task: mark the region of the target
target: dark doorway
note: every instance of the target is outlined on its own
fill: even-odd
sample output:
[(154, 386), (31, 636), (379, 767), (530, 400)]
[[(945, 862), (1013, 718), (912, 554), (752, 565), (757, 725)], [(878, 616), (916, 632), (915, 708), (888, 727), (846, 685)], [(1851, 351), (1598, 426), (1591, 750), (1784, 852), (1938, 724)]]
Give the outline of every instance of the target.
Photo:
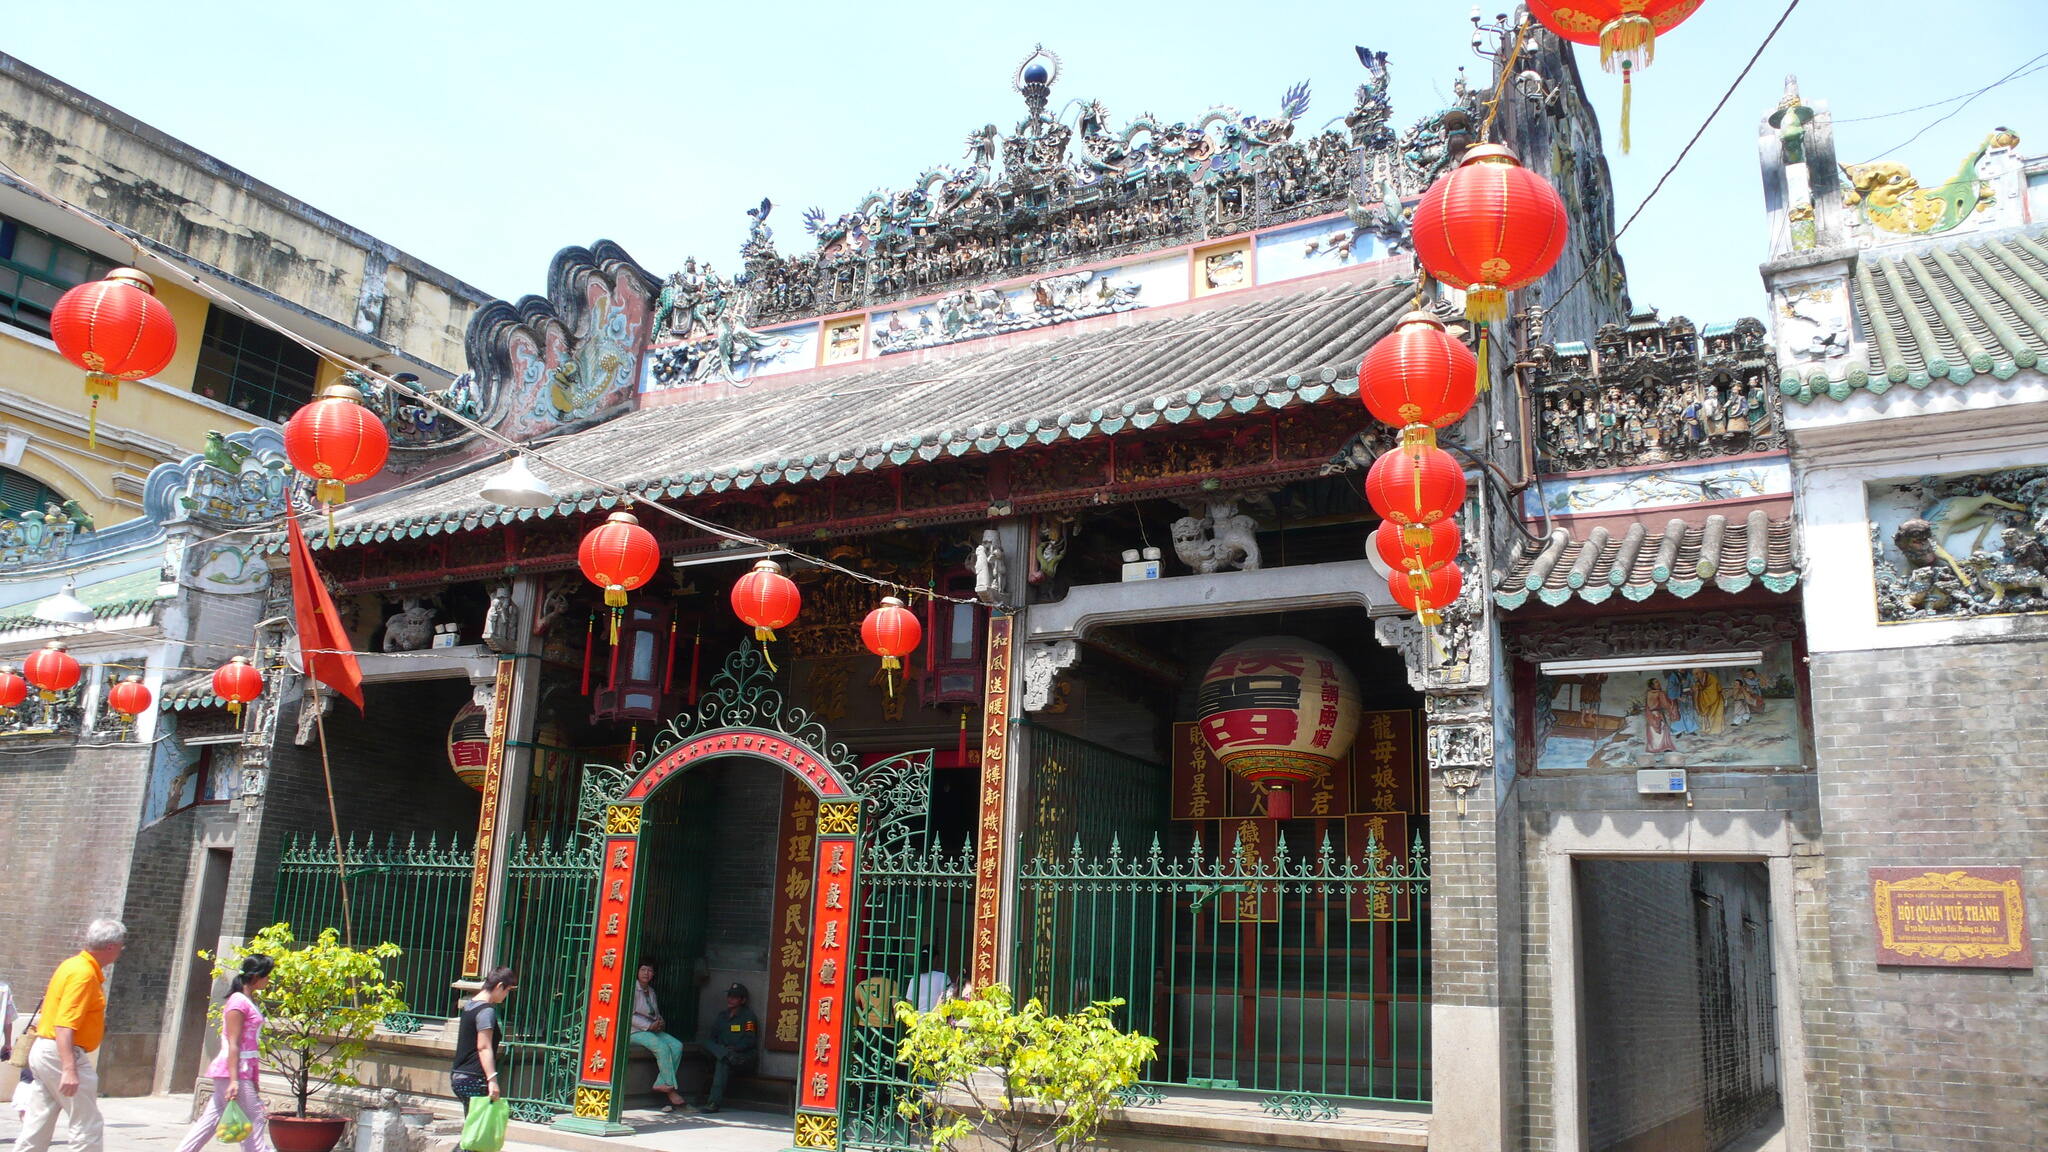
[(196, 906), (193, 928), (184, 950), (186, 956), (183, 1001), (170, 1076), (170, 1089), (179, 1091), (195, 1082), (202, 1061), (210, 1062), (219, 1045), (218, 1035), (207, 1025), (212, 985), (211, 962), (197, 957), (200, 951), (212, 953), (218, 946), (233, 855), (230, 849), (207, 849), (194, 891)]
[(1576, 863), (1582, 961), (1583, 1045), (1589, 1142), (1592, 1152), (1720, 1152), (1774, 1121), (1780, 1108), (1768, 879), (1764, 865), (1750, 862), (1580, 860)]

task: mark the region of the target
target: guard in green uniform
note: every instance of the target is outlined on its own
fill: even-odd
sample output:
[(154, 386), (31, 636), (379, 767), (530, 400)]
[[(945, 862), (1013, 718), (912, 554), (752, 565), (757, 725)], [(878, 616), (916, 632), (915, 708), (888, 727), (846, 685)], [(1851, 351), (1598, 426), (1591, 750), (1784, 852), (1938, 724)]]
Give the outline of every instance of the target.
[(744, 1073), (752, 1070), (759, 1058), (760, 1028), (758, 1019), (748, 1006), (749, 992), (743, 984), (735, 983), (727, 989), (725, 1009), (714, 1018), (704, 1048), (714, 1058), (713, 1074), (708, 1098), (701, 1111), (709, 1113), (718, 1112), (731, 1075), (735, 1070)]

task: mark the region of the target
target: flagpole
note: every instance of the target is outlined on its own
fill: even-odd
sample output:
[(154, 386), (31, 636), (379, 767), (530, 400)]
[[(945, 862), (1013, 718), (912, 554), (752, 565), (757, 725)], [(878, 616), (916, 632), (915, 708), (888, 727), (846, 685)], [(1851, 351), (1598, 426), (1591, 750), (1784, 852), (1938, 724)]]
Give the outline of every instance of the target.
[(344, 945), (353, 948), (352, 913), (348, 888), (348, 878), (340, 836), (335, 794), (333, 785), (318, 681), (308, 674), (307, 704), (313, 711), (319, 745), (337, 869), (344, 924)]

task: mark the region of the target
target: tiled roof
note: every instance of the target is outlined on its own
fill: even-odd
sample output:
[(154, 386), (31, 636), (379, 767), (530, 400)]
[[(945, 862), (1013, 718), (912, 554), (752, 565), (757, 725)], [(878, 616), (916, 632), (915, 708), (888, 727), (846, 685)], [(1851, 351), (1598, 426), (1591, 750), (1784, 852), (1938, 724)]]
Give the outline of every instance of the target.
[[(165, 597), (160, 593), (161, 583), (159, 568), (152, 567), (76, 587), (75, 596), (93, 611), (96, 619), (112, 619), (147, 611)], [(51, 622), (40, 618), (35, 613), (35, 608), (47, 595), (0, 609), (0, 633), (51, 627)]]
[[(1004, 451), (1355, 396), (1357, 367), (1367, 349), (1410, 306), (1412, 282), (1348, 280), (1216, 307), (1192, 308), (1038, 340), (1018, 341), (903, 362), (885, 359), (862, 372), (821, 371), (712, 398), (649, 407), (547, 445), (539, 454), (652, 499), (802, 482), (928, 460)], [(337, 520), (339, 545), (477, 529), (503, 522), (610, 507), (615, 499), (573, 490), (553, 468), (535, 468), (564, 498), (553, 510), (500, 510), (477, 495), (495, 469), (478, 469), (445, 481), (403, 490)]]
[(1791, 519), (1771, 521), (1760, 508), (1736, 523), (1717, 513), (1698, 525), (1672, 518), (1662, 532), (1651, 532), (1638, 522), (1618, 537), (1605, 527), (1594, 527), (1585, 541), (1573, 540), (1565, 528), (1554, 529), (1545, 541), (1527, 543), (1494, 594), (1497, 603), (1507, 610), (1521, 607), (1533, 595), (1545, 604), (1556, 606), (1575, 596), (1588, 603), (1600, 603), (1618, 592), (1626, 599), (1640, 601), (1661, 589), (1685, 599), (1710, 584), (1727, 592), (1739, 592), (1755, 581), (1774, 592), (1786, 592), (1800, 578)]
[(214, 693), (212, 686), (213, 672), (197, 672), (163, 683), (161, 690), (161, 706), (174, 711), (208, 708), (225, 708), (228, 702)]
[(1851, 296), (1858, 321), (1868, 336), (1868, 360), (1802, 371), (1788, 365), (1779, 383), (1785, 394), (1806, 403), (1824, 396), (1841, 401), (1861, 389), (1880, 395), (1899, 384), (1922, 390), (1940, 379), (1963, 385), (1985, 373), (2003, 381), (2022, 369), (2035, 368), (2048, 347), (2048, 233), (2037, 229), (1978, 236), (1894, 254), (1865, 253), (1858, 259)]

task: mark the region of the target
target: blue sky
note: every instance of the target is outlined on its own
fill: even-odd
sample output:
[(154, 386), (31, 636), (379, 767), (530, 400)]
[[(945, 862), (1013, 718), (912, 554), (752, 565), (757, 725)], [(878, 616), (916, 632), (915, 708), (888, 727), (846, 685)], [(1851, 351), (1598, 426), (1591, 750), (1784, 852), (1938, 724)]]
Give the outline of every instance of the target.
[[(732, 271), (750, 207), (769, 195), (784, 250), (801, 245), (800, 210), (813, 204), (837, 215), (871, 188), (902, 185), (928, 166), (959, 160), (967, 133), (988, 122), (1009, 128), (1023, 108), (1008, 83), (1018, 61), (1041, 40), (1065, 61), (1054, 99), (1100, 98), (1118, 121), (1144, 111), (1183, 120), (1216, 103), (1270, 115), (1292, 81), (1312, 81), (1311, 126), (1344, 113), (1361, 78), (1354, 43), (1390, 52), (1398, 125), (1441, 106), (1461, 65), (1480, 83), (1487, 65), (1468, 50), (1467, 5), (1450, 0), (1284, 3), (862, 5), (812, 2), (543, 4), (434, 0), (170, 5), (104, 0), (94, 6), (14, 4), (0, 35), (0, 49), (498, 296), (539, 292), (550, 256), (563, 246), (613, 238), (658, 275), (693, 255)], [(1621, 244), (1636, 302), (1710, 321), (1762, 311), (1757, 265), (1764, 243), (1755, 128), (1794, 71), (1809, 102), (1827, 99), (1839, 121), (1894, 112), (1980, 87), (2048, 48), (2048, 7), (2035, 0), (1984, 0), (1948, 6), (1893, 0), (1805, 0), (1705, 138)], [(1634, 154), (1610, 153), (1622, 214), (1636, 206), (1783, 10), (1783, 0), (1713, 0), (1661, 43), (1656, 64), (1637, 81)], [(1993, 91), (1895, 154), (1929, 184), (1941, 182), (1994, 125), (2011, 126), (2029, 154), (2048, 150), (2048, 69)], [(1838, 126), (1840, 158), (1859, 162), (1897, 145), (1955, 104)], [(1612, 150), (1619, 87), (1582, 48), (1581, 64)]]

